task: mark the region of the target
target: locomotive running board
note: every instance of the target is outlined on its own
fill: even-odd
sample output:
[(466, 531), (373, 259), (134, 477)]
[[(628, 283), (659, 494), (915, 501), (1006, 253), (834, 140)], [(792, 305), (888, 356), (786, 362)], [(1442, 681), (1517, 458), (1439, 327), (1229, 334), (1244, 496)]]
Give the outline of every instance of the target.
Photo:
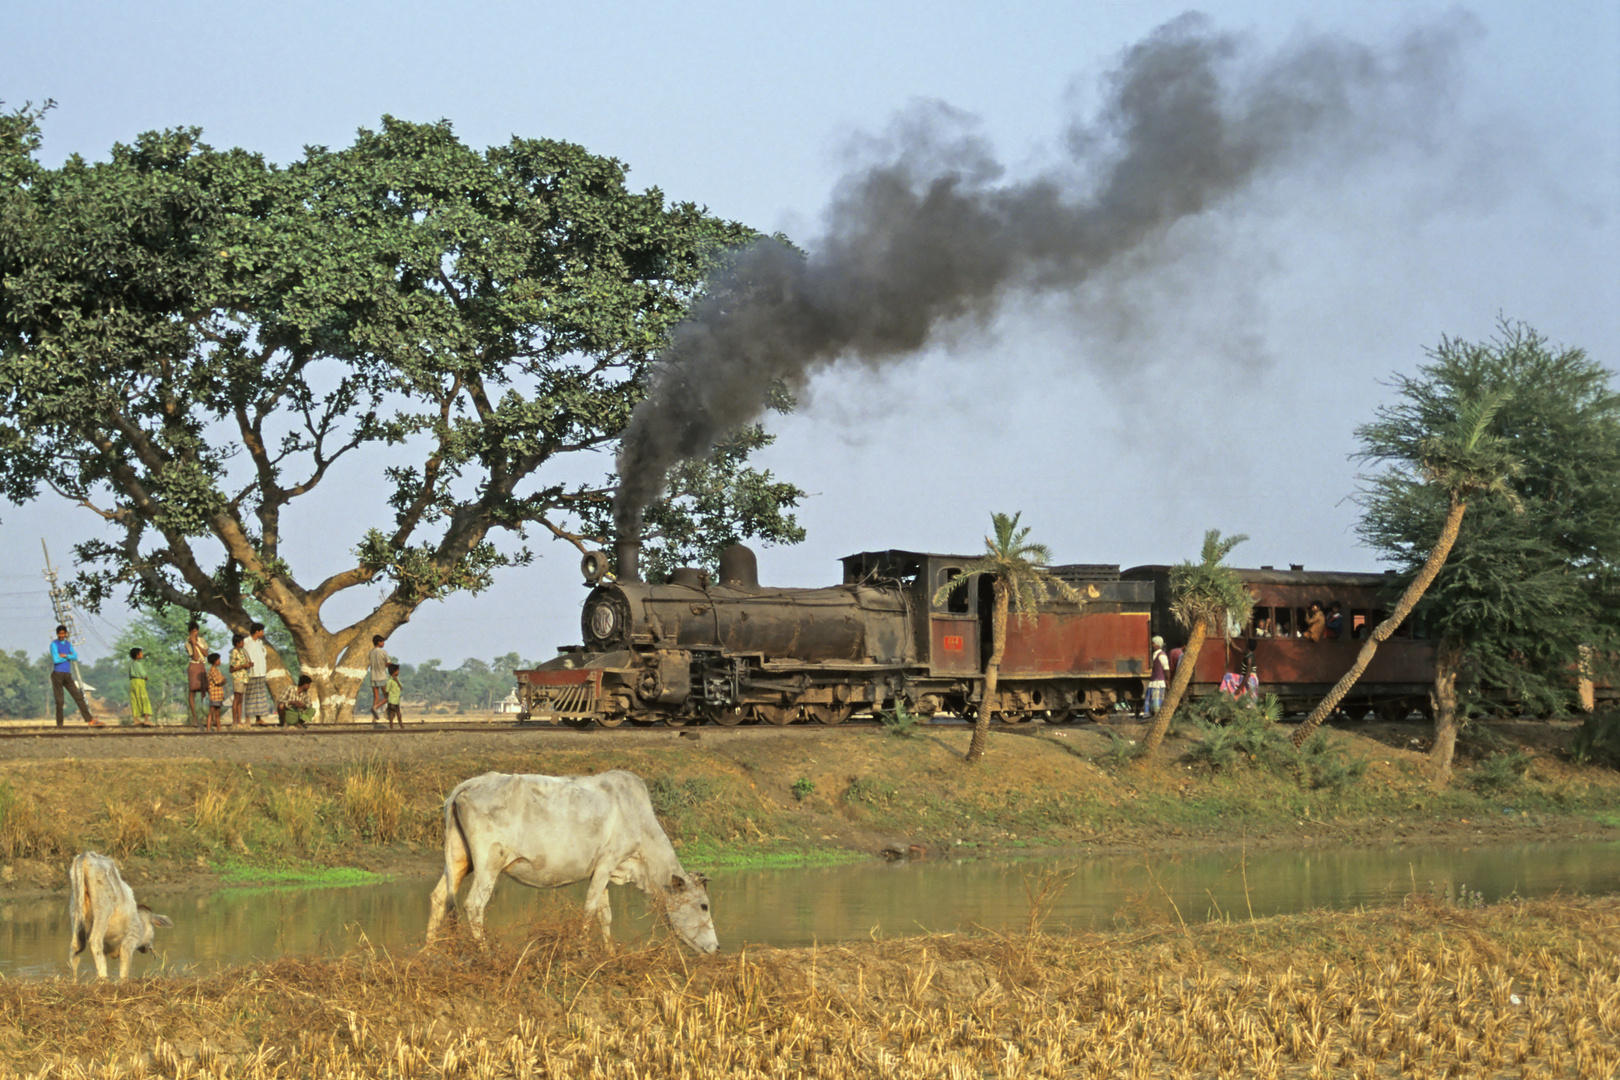
[(566, 720), (588, 720), (597, 716), (603, 673), (600, 669), (562, 669), (558, 670), (535, 670), (519, 673), (518, 678), (524, 688), (523, 693), (529, 719), (547, 722)]

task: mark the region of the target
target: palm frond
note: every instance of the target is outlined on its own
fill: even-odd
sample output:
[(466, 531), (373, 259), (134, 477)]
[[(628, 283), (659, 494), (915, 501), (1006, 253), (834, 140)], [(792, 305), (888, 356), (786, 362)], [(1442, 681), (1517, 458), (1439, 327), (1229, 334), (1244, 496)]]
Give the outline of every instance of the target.
[(957, 588), (965, 588), (972, 578), (987, 576), (1005, 581), (1008, 589), (1009, 607), (1021, 616), (1030, 616), (1053, 594), (1071, 602), (1082, 603), (1084, 599), (1081, 593), (1068, 583), (1053, 577), (1044, 571), (1052, 556), (1046, 544), (1028, 541), (1032, 527), (1019, 528), (1020, 512), (1009, 516), (1002, 513), (992, 513), (992, 534), (985, 536), (986, 553), (966, 565), (957, 577), (941, 586), (934, 594), (933, 603), (942, 605)]

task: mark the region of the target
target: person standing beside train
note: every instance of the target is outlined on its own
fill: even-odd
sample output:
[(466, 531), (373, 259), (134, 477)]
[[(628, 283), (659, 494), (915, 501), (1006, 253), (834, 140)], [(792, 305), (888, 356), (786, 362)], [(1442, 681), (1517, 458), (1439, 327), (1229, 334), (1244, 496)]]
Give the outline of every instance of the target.
[(187, 702), (190, 719), (194, 727), (198, 722), (197, 704), (200, 697), (203, 707), (203, 725), (207, 724), (208, 686), (206, 658), (209, 652), (206, 640), (201, 638), (199, 622), (193, 621), (188, 624), (184, 647), (187, 657)]
[(269, 694), (267, 681), (268, 669), (268, 651), (264, 639), (265, 625), (254, 621), (250, 626), (250, 634), (244, 645), (250, 664), (246, 691), (243, 707), (244, 716), (252, 716), (254, 726), (266, 726), (263, 717), (271, 713), (273, 706)]
[(390, 657), (385, 648), (385, 639), (381, 634), (373, 635), (373, 646), (368, 657), (369, 676), (373, 694), (372, 716), (374, 720), (380, 719), (380, 712), (384, 705), (389, 674)]
[(1164, 639), (1160, 636), (1156, 635), (1151, 638), (1150, 671), (1145, 693), (1143, 718), (1151, 718), (1162, 706), (1171, 668), (1170, 658), (1164, 649)]

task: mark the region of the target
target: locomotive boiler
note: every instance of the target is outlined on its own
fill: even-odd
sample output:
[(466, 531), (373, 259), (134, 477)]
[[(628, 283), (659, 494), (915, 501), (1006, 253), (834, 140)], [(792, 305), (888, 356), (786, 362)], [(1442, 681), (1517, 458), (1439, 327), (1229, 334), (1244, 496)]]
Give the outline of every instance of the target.
[(995, 701), (983, 701), (983, 670), (989, 647), (989, 582), (974, 578), (936, 605), (937, 590), (964, 572), (970, 557), (893, 550), (860, 553), (843, 558), (843, 582), (824, 588), (761, 587), (754, 553), (739, 544), (723, 552), (716, 577), (697, 569), (676, 570), (667, 584), (645, 584), (637, 571), (638, 545), (620, 543), (615, 576), (602, 552), (587, 554), (582, 567), (590, 591), (582, 608), (582, 641), (536, 669), (519, 671), (520, 719), (579, 725), (637, 723), (789, 724), (800, 720), (836, 725), (856, 713), (904, 707), (923, 717), (944, 711), (970, 717), (986, 706), (1002, 721), (1066, 721), (1081, 713), (1098, 716), (1122, 703), (1131, 708), (1141, 701), (1152, 595), (1152, 583), (1122, 581), (1116, 566), (1069, 566), (1050, 569), (1080, 588), (1086, 603), (1052, 602), (1032, 620), (1012, 620)]

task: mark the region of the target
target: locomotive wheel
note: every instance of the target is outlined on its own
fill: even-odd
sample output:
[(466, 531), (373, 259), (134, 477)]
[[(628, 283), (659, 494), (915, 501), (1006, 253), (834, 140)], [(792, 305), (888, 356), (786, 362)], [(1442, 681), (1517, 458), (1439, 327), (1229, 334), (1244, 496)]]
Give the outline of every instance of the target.
[(604, 714), (599, 715), (595, 718), (598, 724), (605, 728), (615, 728), (619, 726), (624, 722), (625, 718), (622, 714), (618, 714), (610, 715)]
[(1067, 724), (1073, 721), (1076, 710), (1072, 709), (1056, 709), (1047, 711), (1044, 715), (1045, 722), (1049, 724)]
[(798, 715), (798, 706), (789, 704), (759, 704), (752, 707), (752, 711), (757, 719), (774, 726), (785, 726), (794, 722)]
[(805, 706), (807, 714), (817, 722), (828, 726), (841, 724), (852, 715), (855, 707), (851, 704), (831, 704), (815, 703)]
[(742, 723), (746, 716), (745, 712), (741, 707), (733, 706), (720, 706), (718, 707), (709, 707), (705, 714), (710, 721), (723, 727), (735, 727)]
[(665, 726), (676, 728), (685, 726), (688, 722), (688, 718), (683, 714), (672, 712), (667, 712), (661, 715), (662, 722)]

